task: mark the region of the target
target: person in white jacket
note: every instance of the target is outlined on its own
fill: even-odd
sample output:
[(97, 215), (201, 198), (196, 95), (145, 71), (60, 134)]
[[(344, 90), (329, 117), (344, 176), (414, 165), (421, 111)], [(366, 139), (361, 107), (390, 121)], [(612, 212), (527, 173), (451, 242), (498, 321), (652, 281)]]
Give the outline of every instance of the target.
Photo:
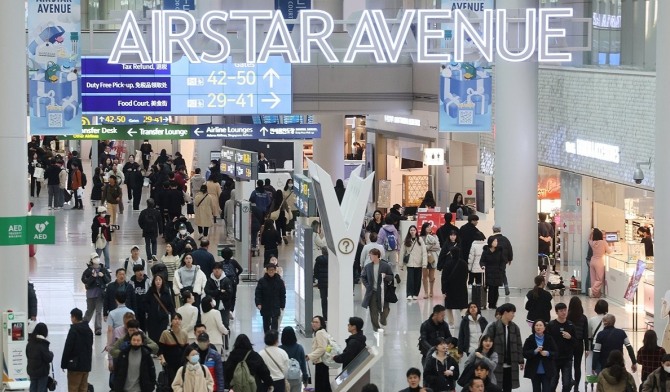
[(221, 354), (223, 353), (223, 336), (228, 335), (229, 331), (223, 324), (221, 314), (219, 310), (215, 309), (216, 302), (211, 296), (205, 296), (202, 300), (202, 306), (201, 323), (205, 326), (210, 338), (210, 344), (216, 347), (217, 351)]
[(191, 292), (185, 291), (182, 296), (182, 298), (185, 302), (185, 304), (178, 308), (177, 311), (182, 317), (182, 329), (187, 332), (189, 344), (196, 342), (196, 336), (194, 330), (196, 325), (199, 311), (195, 306), (193, 306), (194, 301), (194, 297)]
[(225, 244), (234, 244), (234, 213), (236, 198), (236, 190), (232, 189), (230, 195), (230, 199), (225, 202), (224, 209), (224, 220), (226, 231), (226, 237)]
[(483, 250), (487, 243), (484, 239), (480, 240), (478, 239), (473, 242), (468, 259), (468, 267), (469, 273), (468, 284), (471, 285), (475, 283), (481, 286), (484, 269), (480, 265), (481, 255), (482, 257)]
[(270, 371), (270, 374), (272, 378), (274, 390), (283, 390), (285, 379), (289, 366), (289, 358), (287, 353), (283, 349), (279, 348), (279, 333), (275, 330), (270, 330), (265, 335), (264, 342), (266, 346), (259, 354)]
[(422, 274), (422, 268), (427, 268), (427, 247), (419, 235), (416, 225), (411, 225), (401, 247), (400, 254), (402, 258), (403, 265), (407, 268), (407, 282), (406, 286), (407, 300), (417, 300), (421, 288)]
[(191, 254), (186, 254), (183, 258), (184, 265), (175, 272), (173, 286), (174, 294), (181, 294), (183, 290), (188, 290), (194, 295), (194, 307), (199, 308), (201, 296), (204, 292), (204, 288), (206, 284), (207, 278), (200, 268), (199, 266), (194, 266)]

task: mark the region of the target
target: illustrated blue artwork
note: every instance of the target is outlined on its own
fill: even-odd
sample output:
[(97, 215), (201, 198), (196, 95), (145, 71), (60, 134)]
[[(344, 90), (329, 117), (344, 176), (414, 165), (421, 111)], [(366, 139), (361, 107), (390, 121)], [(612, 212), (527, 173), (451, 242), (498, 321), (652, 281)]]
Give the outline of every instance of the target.
[(81, 133), (81, 104), (80, 73), (81, 63), (80, 48), (81, 20), (80, 0), (58, 0), (47, 2), (36, 0), (28, 0), (28, 42), (27, 47), (29, 86), (30, 132), (35, 135), (65, 135)]

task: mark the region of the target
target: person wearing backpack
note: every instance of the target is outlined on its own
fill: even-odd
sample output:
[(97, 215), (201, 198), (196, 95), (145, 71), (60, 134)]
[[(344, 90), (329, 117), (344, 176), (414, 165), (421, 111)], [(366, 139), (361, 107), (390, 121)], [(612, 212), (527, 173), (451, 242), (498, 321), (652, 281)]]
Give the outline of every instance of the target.
[(279, 348), (279, 333), (275, 330), (270, 330), (265, 334), (264, 341), (266, 347), (258, 353), (264, 361), (270, 372), (274, 392), (286, 392), (286, 377), (289, 367), (289, 358), (287, 353), (283, 350)]
[(146, 200), (147, 208), (140, 213), (138, 219), (138, 224), (142, 231), (142, 236), (145, 240), (145, 250), (147, 259), (152, 259), (156, 261), (155, 257), (157, 253), (157, 241), (158, 235), (162, 235), (163, 231), (163, 219), (160, 211), (155, 208), (155, 201), (150, 198)]
[(280, 348), (284, 350), (288, 354), (289, 360), (289, 367), (286, 376), (290, 389), (289, 392), (303, 392), (303, 386), (305, 387), (310, 383), (305, 356), (304, 347), (298, 343), (295, 331), (292, 327), (288, 326), (282, 330), (281, 337), (281, 344)]
[(272, 378), (268, 368), (260, 355), (253, 350), (253, 346), (247, 335), (239, 334), (234, 343), (233, 349), (224, 365), (224, 379), (226, 383), (226, 388), (231, 388), (238, 392), (263, 392), (272, 390)]
[(124, 262), (124, 268), (126, 271), (126, 279), (129, 283), (133, 275), (132, 273), (135, 265), (141, 265), (143, 270), (147, 275), (150, 280), (153, 278), (151, 271), (147, 264), (146, 260), (140, 257), (140, 249), (139, 245), (133, 245), (131, 249), (131, 253), (130, 257), (126, 258)]
[(233, 259), (234, 252), (229, 247), (225, 247), (219, 252), (223, 260), (221, 261), (223, 270), (226, 276), (231, 280), (233, 284), (229, 307), (225, 307), (230, 311), (229, 319), (234, 319), (233, 314), (235, 307), (237, 290), (237, 286), (240, 281), (240, 276), (243, 272), (243, 268), (237, 260)]
[(395, 218), (389, 214), (385, 217), (385, 222), (378, 234), (377, 242), (383, 246), (386, 251), (387, 260), (394, 272), (396, 271), (395, 267), (398, 262), (398, 252), (400, 248), (400, 236), (394, 224)]
[(184, 365), (178, 369), (177, 373), (171, 385), (173, 392), (214, 392), (214, 381), (211, 374), (204, 365), (200, 364), (200, 356), (196, 348), (190, 347), (185, 350), (185, 358)]

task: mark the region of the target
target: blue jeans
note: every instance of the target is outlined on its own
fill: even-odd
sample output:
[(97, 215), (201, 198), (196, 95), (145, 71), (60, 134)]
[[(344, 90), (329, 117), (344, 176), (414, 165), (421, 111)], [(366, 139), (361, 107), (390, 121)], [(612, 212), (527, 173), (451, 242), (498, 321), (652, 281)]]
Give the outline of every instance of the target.
[(531, 379), (533, 388), (533, 392), (550, 392), (554, 390), (550, 387), (551, 379), (544, 374), (537, 374)]
[(31, 378), (30, 380), (30, 384), (29, 391), (32, 392), (46, 392), (47, 388), (48, 376), (44, 376), (44, 377), (35, 378)]
[(573, 363), (572, 359), (556, 359), (556, 365), (557, 371), (553, 378), (552, 383), (552, 390), (556, 390), (558, 385), (559, 377), (559, 371), (561, 374), (562, 392), (570, 392), (573, 383), (572, 379), (572, 375)]
[(108, 270), (110, 267), (110, 261), (111, 263), (109, 252), (109, 242), (107, 242), (106, 246), (102, 249), (97, 249), (95, 250), (98, 255), (99, 256), (104, 253), (105, 262), (105, 266)]
[(58, 207), (58, 196), (61, 192), (60, 187), (59, 185), (49, 185), (47, 186), (48, 196), (48, 207)]

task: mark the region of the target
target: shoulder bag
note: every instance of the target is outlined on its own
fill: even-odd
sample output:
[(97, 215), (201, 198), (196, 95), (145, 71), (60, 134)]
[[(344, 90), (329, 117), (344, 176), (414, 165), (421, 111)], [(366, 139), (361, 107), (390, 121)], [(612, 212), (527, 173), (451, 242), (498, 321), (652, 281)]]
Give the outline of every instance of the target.
[(196, 207), (199, 207), (209, 195), (210, 194), (206, 194), (197, 205)]
[(107, 245), (107, 241), (102, 232), (102, 228), (100, 228), (99, 231), (99, 233), (96, 239), (95, 243), (95, 247), (97, 250), (101, 250), (105, 248)]
[[(154, 296), (158, 302), (159, 305), (166, 314), (171, 315), (171, 314), (167, 309), (160, 298), (157, 293), (154, 292)], [(174, 338), (175, 338), (176, 343), (179, 344), (174, 333), (172, 333)]]
[(602, 320), (601, 320), (595, 329), (592, 335), (589, 339), (590, 344), (589, 344), (591, 352), (593, 350), (595, 342), (595, 337), (599, 331), (600, 328), (602, 324)]
[(284, 370), (272, 356), (268, 350), (266, 349), (265, 351), (268, 356), (272, 361), (278, 368), (282, 373), (284, 376), (285, 389), (286, 391), (290, 391), (290, 384), (286, 376), (288, 369)]
[(409, 251), (404, 255), (403, 256), (403, 264), (408, 264), (410, 257), (412, 251), (418, 240), (417, 238), (412, 245), (412, 246)]

